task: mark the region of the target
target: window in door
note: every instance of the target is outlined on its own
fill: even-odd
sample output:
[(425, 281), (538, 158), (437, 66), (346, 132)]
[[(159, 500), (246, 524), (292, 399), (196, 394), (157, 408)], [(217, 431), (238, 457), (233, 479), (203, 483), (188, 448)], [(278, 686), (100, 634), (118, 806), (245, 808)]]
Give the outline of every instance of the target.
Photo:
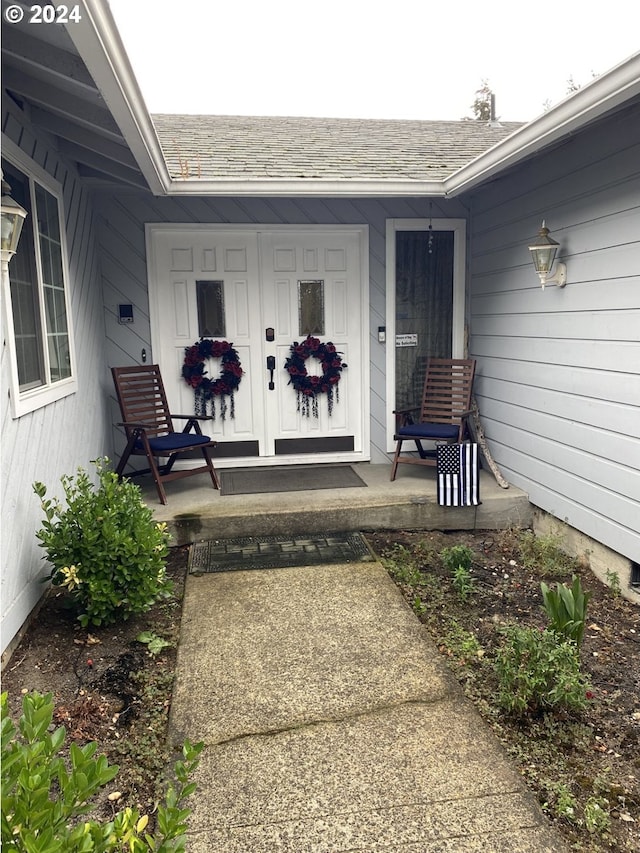
[(220, 280), (196, 280), (196, 291), (198, 322), (198, 333), (201, 338), (224, 338), (226, 334), (224, 295), (224, 282)]
[(299, 280), (298, 288), (299, 335), (325, 335), (324, 285), (324, 280)]
[(396, 336), (395, 381), (396, 394), (395, 408), (408, 408), (421, 399), (427, 359), (431, 357), (451, 358), (452, 354), (453, 298), (454, 285), (454, 231), (426, 230), (396, 232), (395, 258), (396, 300), (395, 330)]

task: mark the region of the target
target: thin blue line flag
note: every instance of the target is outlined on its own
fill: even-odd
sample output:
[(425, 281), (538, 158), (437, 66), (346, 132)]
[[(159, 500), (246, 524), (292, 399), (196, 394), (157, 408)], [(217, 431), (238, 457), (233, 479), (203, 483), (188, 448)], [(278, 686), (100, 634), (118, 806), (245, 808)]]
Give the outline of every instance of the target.
[(442, 506), (476, 506), (480, 504), (479, 493), (479, 470), (478, 447), (477, 443), (464, 443), (462, 444), (442, 444), (437, 446), (437, 503)]

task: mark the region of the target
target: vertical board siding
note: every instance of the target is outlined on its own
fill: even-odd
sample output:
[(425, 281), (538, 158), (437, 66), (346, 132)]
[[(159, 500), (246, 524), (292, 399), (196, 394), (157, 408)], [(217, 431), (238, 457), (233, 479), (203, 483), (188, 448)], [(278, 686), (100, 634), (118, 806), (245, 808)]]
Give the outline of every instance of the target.
[[(526, 490), (534, 504), (631, 559), (640, 562), (640, 107), (638, 103), (472, 194), (470, 238), (470, 352), (478, 361), (476, 395), (492, 451), (510, 481)], [(561, 247), (557, 258), (567, 264), (568, 283), (564, 289), (549, 285), (542, 291), (527, 249), (543, 218)]]
[(2, 472), (1, 522), (2, 532), (2, 651), (10, 643), (43, 593), (42, 577), (46, 570), (35, 534), (43, 518), (39, 502), (32, 489), (33, 481), (45, 482), (50, 495), (61, 496), (60, 476), (75, 473), (78, 465), (91, 470), (90, 460), (107, 453), (110, 446), (107, 375), (104, 336), (104, 317), (99, 258), (97, 249), (95, 212), (90, 197), (78, 176), (57, 154), (46, 138), (38, 136), (28, 125), (15, 105), (3, 105), (3, 132), (39, 165), (55, 178), (62, 186), (70, 286), (70, 305), (75, 345), (78, 392), (13, 420), (7, 390), (10, 386), (7, 334), (3, 328), (4, 343), (0, 365), (4, 392), (1, 398), (2, 450), (1, 468)]
[[(270, 225), (288, 225), (365, 224), (369, 226), (371, 427), (371, 457), (373, 462), (387, 462), (386, 441), (385, 347), (377, 341), (377, 327), (385, 325), (385, 239), (387, 218), (464, 217), (466, 211), (459, 201), (440, 201), (431, 207), (426, 199), (253, 199), (153, 198), (150, 194), (132, 191), (119, 196), (118, 200), (100, 196), (99, 208), (101, 212), (100, 251), (102, 261), (107, 335), (107, 357), (109, 366), (139, 363), (142, 348), (151, 354), (144, 227), (147, 222)], [(117, 304), (123, 301), (134, 303), (135, 324), (120, 327), (117, 322)], [(114, 429), (114, 447), (121, 447), (121, 435)], [(113, 399), (112, 410), (117, 410)]]

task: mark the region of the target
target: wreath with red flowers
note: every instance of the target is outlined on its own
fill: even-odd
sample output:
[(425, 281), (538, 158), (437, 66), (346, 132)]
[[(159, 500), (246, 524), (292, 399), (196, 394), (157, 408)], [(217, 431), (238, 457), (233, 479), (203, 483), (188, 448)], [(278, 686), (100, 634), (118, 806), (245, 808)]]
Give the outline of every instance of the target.
[[(332, 342), (323, 343), (317, 338), (309, 335), (302, 343), (294, 342), (290, 348), (290, 353), (285, 363), (285, 367), (290, 377), (289, 382), (297, 393), (297, 410), (308, 417), (311, 412), (314, 417), (318, 418), (318, 397), (322, 394), (327, 394), (328, 414), (332, 414), (334, 400), (339, 403), (339, 393), (338, 384), (343, 370), (347, 367)], [(323, 375), (308, 375), (306, 361), (310, 358), (315, 358), (320, 361)]]
[[(220, 397), (220, 414), (223, 421), (226, 417), (227, 407), (226, 397), (230, 397), (230, 418), (235, 417), (234, 393), (239, 386), (243, 372), (237, 351), (230, 342), (202, 339), (198, 343), (185, 348), (185, 355), (182, 371), (182, 378), (195, 390), (195, 415), (206, 416), (209, 410), (214, 420), (216, 416), (215, 398)], [(212, 379), (207, 375), (206, 364), (207, 359), (221, 359), (221, 372), (217, 379)]]

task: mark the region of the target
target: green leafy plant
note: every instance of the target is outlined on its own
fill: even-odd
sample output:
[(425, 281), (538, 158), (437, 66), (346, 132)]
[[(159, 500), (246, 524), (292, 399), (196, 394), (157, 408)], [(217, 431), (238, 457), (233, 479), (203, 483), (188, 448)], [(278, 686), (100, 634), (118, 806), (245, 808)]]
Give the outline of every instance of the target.
[(622, 591), (619, 574), (615, 571), (607, 569), (606, 572), (606, 581), (609, 587), (611, 596), (617, 599), (622, 593)]
[(542, 805), (543, 810), (573, 823), (577, 823), (577, 801), (567, 786), (563, 783), (545, 780), (544, 787), (550, 796)]
[(414, 556), (410, 550), (404, 546), (396, 543), (385, 556), (383, 563), (390, 574), (397, 582), (404, 583), (415, 586), (420, 584), (422, 577)]
[(452, 582), (461, 600), (466, 601), (475, 591), (475, 581), (469, 570), (462, 565), (460, 565), (455, 569)]
[(460, 566), (469, 572), (471, 568), (474, 556), (473, 550), (463, 545), (457, 545), (448, 548), (444, 548), (440, 553), (440, 558), (445, 568), (453, 575)]
[(166, 575), (166, 560), (169, 536), (165, 524), (155, 523), (151, 509), (142, 501), (139, 487), (126, 479), (121, 481), (113, 471), (108, 470), (108, 459), (102, 458), (95, 461), (98, 483), (95, 488), (86, 471), (79, 467), (76, 477), (63, 476), (61, 480), (67, 504), (65, 508), (57, 498), (48, 499), (46, 486), (37, 481), (33, 487), (40, 500), (45, 517), (42, 527), (36, 535), (53, 567), (50, 577), (52, 584), (66, 587), (79, 610), (79, 620), (83, 626), (108, 624), (145, 611), (159, 598), (170, 593), (171, 584)]
[(150, 631), (144, 631), (137, 635), (136, 640), (141, 643), (146, 645), (150, 654), (154, 656), (160, 653), (165, 648), (171, 646), (171, 642), (161, 637), (154, 632)]
[(574, 574), (571, 587), (558, 583), (555, 590), (549, 588), (546, 583), (541, 582), (541, 589), (545, 608), (552, 630), (564, 635), (579, 646), (583, 640), (587, 606), (592, 593), (582, 591), (580, 578)]
[(460, 598), (465, 602), (475, 590), (474, 580), (470, 573), (474, 555), (473, 551), (465, 545), (457, 545), (448, 548), (444, 548), (440, 553), (440, 558), (443, 565), (452, 575), (452, 582), (454, 587), (457, 591)]
[(484, 656), (484, 652), (476, 636), (456, 622), (450, 622), (439, 641), (460, 663), (465, 664), (472, 660), (480, 660)]
[(569, 640), (548, 629), (542, 631), (536, 628), (513, 625), (502, 629), (504, 641), (496, 656), (495, 666), (499, 681), (497, 699), (499, 706), (508, 712), (521, 716), (547, 711), (559, 707), (574, 709), (585, 708), (587, 701), (586, 694), (589, 687), (588, 681), (581, 672), (578, 648), (575, 642)]
[(72, 741), (66, 761), (63, 751), (67, 732), (61, 727), (52, 729), (53, 707), (52, 695), (33, 692), (23, 697), (23, 712), (17, 729), (9, 714), (7, 693), (3, 693), (1, 699), (2, 737), (2, 803), (1, 836), (3, 849), (33, 853), (111, 853), (127, 849), (131, 853), (185, 851), (186, 821), (191, 811), (183, 807), (183, 801), (195, 791), (195, 784), (188, 779), (196, 769), (203, 744), (184, 743), (183, 758), (174, 765), (175, 784), (169, 785), (164, 802), (158, 806), (156, 831), (152, 834), (146, 832), (149, 822), (149, 815), (141, 815), (137, 809), (126, 808), (117, 813), (111, 821), (103, 822), (84, 817), (91, 811), (91, 798), (116, 777), (119, 768), (109, 765), (105, 756), (96, 756), (97, 744), (91, 742), (82, 747)]
[(609, 804), (605, 798), (593, 796), (586, 801), (584, 808), (584, 821), (587, 831), (593, 834), (605, 834), (610, 828), (611, 824)]
[(522, 534), (519, 540), (518, 553), (522, 566), (527, 569), (534, 570), (542, 577), (563, 577), (574, 573), (577, 566), (576, 560), (563, 551), (560, 544), (562, 539), (556, 534), (549, 534), (536, 536), (534, 532), (529, 530)]
[(412, 604), (412, 608), (417, 616), (422, 616), (427, 612), (427, 608), (420, 595), (416, 594), (414, 597)]

